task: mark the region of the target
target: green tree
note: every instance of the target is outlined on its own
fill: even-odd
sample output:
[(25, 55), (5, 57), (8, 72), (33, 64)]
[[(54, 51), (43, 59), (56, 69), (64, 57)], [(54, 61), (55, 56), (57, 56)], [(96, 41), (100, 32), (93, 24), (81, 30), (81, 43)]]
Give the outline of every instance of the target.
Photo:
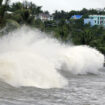
[(5, 0), (5, 3), (3, 5), (3, 0), (0, 0), (0, 26), (4, 25), (5, 24), (5, 20), (4, 16), (6, 11), (7, 11), (9, 3), (9, 0)]

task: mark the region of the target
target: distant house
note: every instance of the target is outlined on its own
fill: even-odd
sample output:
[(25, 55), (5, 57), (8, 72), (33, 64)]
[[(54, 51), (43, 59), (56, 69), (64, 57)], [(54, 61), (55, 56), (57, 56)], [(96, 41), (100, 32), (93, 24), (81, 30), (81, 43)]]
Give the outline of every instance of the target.
[(94, 26), (95, 25), (95, 21), (94, 20), (89, 18), (85, 18), (84, 20), (84, 24), (91, 24), (89, 25)]
[(93, 26), (95, 25), (104, 26), (105, 28), (105, 15), (89, 15), (89, 18), (85, 19), (84, 20), (84, 24), (86, 24), (90, 23), (92, 27)]
[(75, 15), (71, 16), (71, 19), (81, 19), (82, 17), (82, 15)]
[(49, 21), (53, 20), (53, 16), (50, 15), (45, 13), (42, 13), (37, 16), (35, 16), (35, 19), (39, 19), (43, 21), (44, 22), (45, 21)]
[(12, 14), (14, 12), (8, 11), (5, 12), (8, 14)]

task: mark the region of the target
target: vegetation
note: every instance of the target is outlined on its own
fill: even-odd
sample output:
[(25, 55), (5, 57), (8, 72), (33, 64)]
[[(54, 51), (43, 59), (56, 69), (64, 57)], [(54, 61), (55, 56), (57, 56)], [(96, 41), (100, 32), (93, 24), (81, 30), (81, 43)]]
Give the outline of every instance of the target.
[[(49, 14), (49, 12), (47, 11), (42, 11), (41, 6), (37, 6), (31, 2), (24, 1), (23, 3), (19, 2), (14, 3), (10, 5), (9, 4), (9, 0), (5, 0), (4, 4), (3, 1), (4, 0), (0, 0), (0, 29), (8, 25), (10, 26), (8, 30), (10, 30), (10, 27), (12, 27), (12, 29), (18, 28), (20, 25), (24, 24), (28, 25), (32, 27), (38, 28), (42, 31), (49, 33), (51, 33), (53, 32), (54, 37), (66, 43), (71, 42), (72, 42), (77, 45), (88, 45), (96, 48), (99, 50), (104, 54), (105, 54), (105, 28), (100, 26), (95, 26), (91, 27), (90, 24), (88, 24), (84, 25), (83, 20), (84, 18), (88, 17), (88, 15), (96, 14), (96, 15), (100, 14), (101, 15), (105, 15), (105, 11), (103, 10), (100, 11), (95, 9), (91, 9), (89, 10), (85, 9), (85, 8), (80, 11), (72, 11), (68, 12), (62, 11), (54, 11), (56, 12), (51, 15), (55, 18), (53, 19), (54, 20), (48, 21), (49, 20), (43, 21), (37, 18), (34, 18), (40, 14), (40, 13), (44, 13)], [(79, 14), (83, 15), (82, 19), (74, 20), (69, 18), (73, 15), (77, 15), (75, 14)]]

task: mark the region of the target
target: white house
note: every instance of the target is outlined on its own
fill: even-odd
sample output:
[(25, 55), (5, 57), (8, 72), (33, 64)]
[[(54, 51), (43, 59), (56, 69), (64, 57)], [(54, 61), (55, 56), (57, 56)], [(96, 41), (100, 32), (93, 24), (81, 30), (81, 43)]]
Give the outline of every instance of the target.
[(14, 12), (8, 11), (5, 12), (8, 14), (12, 14)]
[(39, 19), (43, 21), (44, 22), (45, 21), (49, 21), (53, 20), (53, 16), (48, 14), (42, 13), (37, 16), (35, 16), (35, 19)]
[(89, 18), (85, 19), (84, 20), (84, 24), (86, 24), (90, 23), (92, 27), (93, 26), (95, 25), (104, 26), (105, 28), (105, 15), (89, 15)]

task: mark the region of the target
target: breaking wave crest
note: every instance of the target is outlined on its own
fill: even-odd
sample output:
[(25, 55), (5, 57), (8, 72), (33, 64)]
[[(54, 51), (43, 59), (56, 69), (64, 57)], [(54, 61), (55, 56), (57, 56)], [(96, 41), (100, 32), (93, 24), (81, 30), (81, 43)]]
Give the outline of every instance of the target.
[(40, 88), (60, 88), (66, 85), (67, 85), (67, 80), (56, 70), (65, 70), (71, 72), (69, 73), (78, 74), (97, 73), (98, 73), (99, 69), (103, 67), (104, 60), (104, 56), (98, 51), (95, 49), (91, 48), (88, 46), (76, 46), (61, 44), (60, 42), (53, 38), (47, 37), (49, 36), (44, 33), (43, 33), (38, 30), (34, 30), (28, 27), (23, 26), (21, 29), (19, 29), (0, 38), (0, 78), (1, 80), (6, 82), (13, 86), (34, 86)]

